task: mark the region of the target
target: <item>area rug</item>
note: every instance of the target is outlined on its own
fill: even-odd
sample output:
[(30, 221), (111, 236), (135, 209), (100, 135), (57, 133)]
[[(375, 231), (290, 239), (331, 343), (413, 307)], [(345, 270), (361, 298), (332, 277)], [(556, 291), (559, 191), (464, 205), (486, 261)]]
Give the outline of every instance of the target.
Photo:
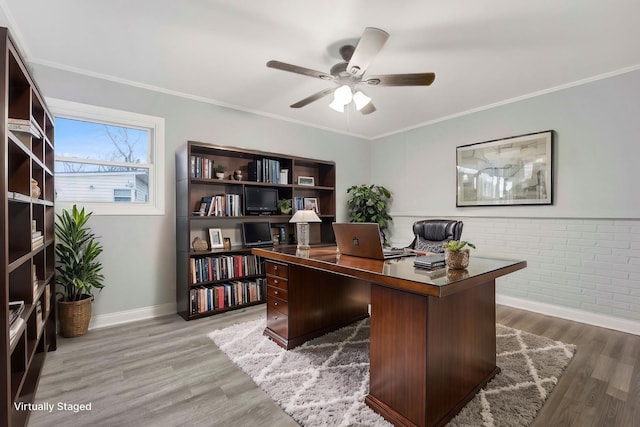
[[(266, 320), (260, 319), (214, 331), (208, 335), (231, 360), (246, 373), (287, 413), (302, 426), (391, 426), (363, 402), (369, 387), (369, 318), (310, 341), (292, 350), (285, 351), (263, 335)], [(465, 426), (530, 426), (575, 352), (575, 346), (497, 324), (497, 363), (502, 371), (447, 425), (452, 427)]]

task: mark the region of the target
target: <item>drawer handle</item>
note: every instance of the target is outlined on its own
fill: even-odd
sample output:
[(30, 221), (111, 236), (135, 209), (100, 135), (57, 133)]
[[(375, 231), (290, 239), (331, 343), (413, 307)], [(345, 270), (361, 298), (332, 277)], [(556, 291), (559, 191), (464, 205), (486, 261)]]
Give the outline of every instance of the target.
[(278, 319), (278, 316), (274, 316), (273, 319), (276, 320)]
[(274, 294), (277, 295), (278, 295), (278, 291), (274, 291)]
[(274, 266), (274, 270), (277, 271), (278, 270), (278, 266)]
[(274, 302), (274, 306), (277, 306), (278, 304), (278, 302)]

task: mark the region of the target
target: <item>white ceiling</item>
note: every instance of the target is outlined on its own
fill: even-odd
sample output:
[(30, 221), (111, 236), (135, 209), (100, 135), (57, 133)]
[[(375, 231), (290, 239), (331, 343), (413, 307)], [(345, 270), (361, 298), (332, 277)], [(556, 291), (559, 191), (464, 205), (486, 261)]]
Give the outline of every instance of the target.
[[(636, 0), (548, 0), (526, 1), (502, 0), (400, 0), (326, 0), (322, 1), (282, 0), (243, 1), (239, 0), (111, 0), (102, 2), (81, 0), (0, 0), (1, 12), (28, 61), (99, 76), (248, 111), (367, 138), (374, 138), (490, 106), (634, 69), (640, 69), (640, 2)], [(375, 87), (366, 89), (378, 110), (366, 117), (355, 111), (341, 114), (329, 109), (330, 95), (299, 110), (288, 106), (334, 83), (268, 68), (264, 65), (270, 58), (326, 72), (340, 60), (337, 51), (343, 40), (356, 40), (367, 26), (382, 28), (391, 36), (370, 66), (366, 74), (436, 72), (436, 80), (430, 87)]]

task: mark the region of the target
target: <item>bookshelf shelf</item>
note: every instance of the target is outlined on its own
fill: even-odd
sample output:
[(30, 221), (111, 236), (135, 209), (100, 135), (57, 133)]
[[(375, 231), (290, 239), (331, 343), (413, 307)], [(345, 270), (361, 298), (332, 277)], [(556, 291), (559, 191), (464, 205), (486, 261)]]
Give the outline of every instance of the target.
[[(211, 280), (197, 281), (193, 280), (195, 260), (208, 257), (215, 258), (235, 255), (250, 254), (250, 249), (235, 245), (229, 250), (194, 251), (191, 247), (193, 235), (204, 235), (207, 228), (233, 228), (235, 235), (240, 235), (241, 222), (266, 221), (271, 223), (274, 236), (283, 228), (286, 236), (293, 236), (295, 229), (289, 222), (293, 214), (246, 215), (244, 203), (245, 189), (249, 187), (271, 188), (278, 191), (278, 199), (315, 198), (319, 206), (321, 224), (312, 224), (311, 243), (325, 243), (333, 240), (331, 224), (335, 219), (335, 162), (298, 157), (281, 154), (189, 141), (176, 151), (177, 273), (176, 294), (178, 313), (187, 320), (204, 317), (247, 306), (266, 302), (265, 269), (260, 259), (260, 273), (240, 276), (229, 280), (238, 281), (257, 282), (261, 290), (257, 301), (240, 298), (241, 303), (229, 306), (216, 306), (214, 298), (214, 309), (195, 308), (194, 295), (204, 288), (224, 285), (228, 280)], [(234, 194), (240, 197), (236, 201), (237, 215), (231, 216), (196, 215), (204, 198), (221, 194)], [(315, 185), (311, 186), (296, 184), (299, 176), (312, 177)], [(224, 179), (215, 178), (214, 167), (222, 164), (226, 170)], [(242, 175), (242, 179), (236, 179), (238, 171)]]
[[(5, 202), (0, 208), (0, 215), (3, 219), (1, 235), (3, 244), (7, 250), (3, 251), (0, 266), (3, 290), (0, 294), (0, 303), (4, 317), (2, 328), (4, 339), (0, 340), (0, 358), (4, 367), (0, 376), (0, 426), (25, 426), (29, 418), (29, 410), (18, 410), (14, 403), (32, 404), (47, 351), (56, 350), (55, 300), (53, 287), (55, 281), (54, 236), (54, 145), (53, 118), (49, 112), (37, 87), (14, 44), (7, 29), (0, 27), (0, 45), (3, 52), (0, 84), (6, 96), (0, 107), (4, 122), (0, 129), (0, 133), (5, 142), (3, 154), (4, 162), (0, 162)], [(23, 310), (14, 323), (10, 323), (9, 302), (23, 301)], [(32, 197), (32, 180), (36, 181), (42, 193), (37, 197)]]

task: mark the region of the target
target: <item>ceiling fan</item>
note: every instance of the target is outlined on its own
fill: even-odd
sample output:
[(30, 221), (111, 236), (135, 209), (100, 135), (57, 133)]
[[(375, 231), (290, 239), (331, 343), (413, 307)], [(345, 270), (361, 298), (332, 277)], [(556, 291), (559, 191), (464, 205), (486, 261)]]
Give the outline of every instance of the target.
[(338, 88), (333, 87), (325, 89), (290, 105), (291, 108), (301, 108), (330, 94), (334, 93), (334, 100), (329, 106), (338, 112), (344, 112), (344, 107), (353, 101), (357, 109), (363, 114), (369, 114), (377, 110), (369, 98), (360, 90), (356, 90), (356, 85), (377, 86), (427, 86), (433, 83), (435, 77), (434, 73), (391, 74), (365, 77), (364, 75), (369, 65), (388, 39), (389, 34), (383, 30), (372, 27), (367, 27), (356, 46), (345, 45), (340, 48), (340, 54), (344, 62), (340, 62), (334, 65), (328, 73), (290, 64), (275, 60), (267, 61), (267, 67), (304, 75), (336, 83)]

